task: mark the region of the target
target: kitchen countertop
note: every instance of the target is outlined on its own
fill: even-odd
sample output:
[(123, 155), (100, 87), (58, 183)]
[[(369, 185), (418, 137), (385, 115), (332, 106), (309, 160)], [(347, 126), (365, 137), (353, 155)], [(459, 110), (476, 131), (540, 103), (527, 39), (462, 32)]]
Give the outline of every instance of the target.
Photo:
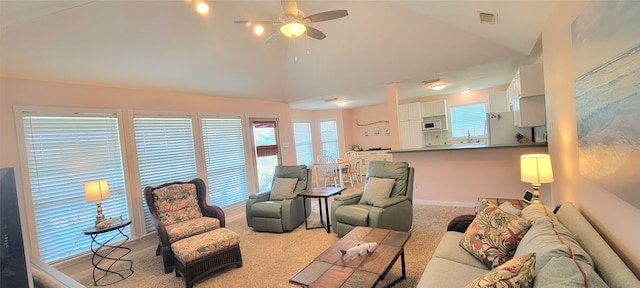
[(420, 152), (443, 151), (448, 151), (476, 149), (485, 149), (508, 148), (540, 147), (547, 146), (547, 142), (543, 142), (539, 143), (534, 143), (512, 144), (463, 144), (445, 145), (427, 146), (420, 148), (402, 149), (389, 151), (389, 153), (401, 153)]

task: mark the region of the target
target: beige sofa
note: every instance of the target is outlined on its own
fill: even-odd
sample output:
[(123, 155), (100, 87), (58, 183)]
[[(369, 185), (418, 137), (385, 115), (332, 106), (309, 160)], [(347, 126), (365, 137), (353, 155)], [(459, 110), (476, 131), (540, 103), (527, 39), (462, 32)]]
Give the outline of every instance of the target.
[[(533, 222), (532, 226), (519, 243), (514, 257), (536, 252), (535, 276), (532, 287), (584, 287), (584, 274), (587, 279), (589, 287), (620, 287), (631, 288), (640, 287), (640, 282), (597, 232), (571, 203), (564, 203), (554, 215), (548, 207), (538, 204), (532, 204), (522, 210), (521, 216)], [(425, 268), (417, 287), (463, 287), (475, 279), (490, 272), (483, 264), (459, 245), (465, 233), (456, 231), (448, 231), (443, 237), (436, 249), (432, 258)], [(449, 227), (465, 227), (459, 223)]]

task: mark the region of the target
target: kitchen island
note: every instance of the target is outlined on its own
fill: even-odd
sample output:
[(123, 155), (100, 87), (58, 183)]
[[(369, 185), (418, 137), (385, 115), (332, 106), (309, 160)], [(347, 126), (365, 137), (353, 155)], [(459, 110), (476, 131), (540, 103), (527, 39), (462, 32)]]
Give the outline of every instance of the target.
[(540, 147), (546, 147), (548, 143), (545, 142), (541, 143), (533, 143), (511, 144), (493, 144), (475, 143), (463, 144), (441, 145), (425, 146), (421, 148), (400, 149), (388, 151), (388, 153), (402, 153), (421, 152), (440, 151), (455, 150), (478, 149), (490, 149), (513, 148)]
[[(520, 155), (527, 154), (547, 154), (547, 143), (528, 143), (509, 145), (474, 144), (459, 144), (453, 145), (431, 146), (420, 148), (392, 150), (387, 152), (393, 154), (393, 161), (405, 161), (415, 168), (414, 193), (414, 204), (474, 207), (476, 200), (481, 197), (520, 199), (527, 189), (532, 190), (531, 185), (520, 181)], [(542, 200), (545, 204), (550, 205), (550, 184), (543, 184), (540, 191)]]

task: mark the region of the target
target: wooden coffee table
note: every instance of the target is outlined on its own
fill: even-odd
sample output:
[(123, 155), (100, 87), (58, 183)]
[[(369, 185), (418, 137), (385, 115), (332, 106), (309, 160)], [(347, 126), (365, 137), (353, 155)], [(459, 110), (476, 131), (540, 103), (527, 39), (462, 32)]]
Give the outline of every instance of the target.
[[(306, 287), (373, 287), (386, 276), (400, 255), (402, 266), (402, 276), (385, 287), (390, 287), (407, 278), (406, 274), (404, 254), (404, 246), (410, 237), (410, 233), (377, 228), (363, 227), (356, 227), (317, 257), (308, 265), (290, 278), (288, 282)], [(340, 250), (346, 250), (357, 244), (365, 242), (377, 242), (379, 246), (371, 253), (359, 256), (349, 255), (342, 259)]]

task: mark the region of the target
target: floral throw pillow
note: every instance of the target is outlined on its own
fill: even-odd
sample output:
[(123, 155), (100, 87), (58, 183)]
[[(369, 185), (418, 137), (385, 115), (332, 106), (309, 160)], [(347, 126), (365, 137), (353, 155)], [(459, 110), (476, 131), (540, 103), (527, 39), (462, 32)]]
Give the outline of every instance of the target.
[(483, 210), (479, 211), (475, 218), (466, 231), (464, 236), (460, 242), (460, 246), (482, 262), (487, 268), (492, 269), (504, 263), (512, 258), (521, 239), (531, 226), (531, 222), (523, 218), (503, 211), (491, 203), (481, 203), (486, 206)]
[(516, 287), (523, 288), (532, 287), (535, 274), (535, 253), (530, 253), (520, 257), (516, 257), (504, 263), (488, 273), (470, 282), (465, 288), (485, 288), (489, 287), (502, 288), (509, 288)]

